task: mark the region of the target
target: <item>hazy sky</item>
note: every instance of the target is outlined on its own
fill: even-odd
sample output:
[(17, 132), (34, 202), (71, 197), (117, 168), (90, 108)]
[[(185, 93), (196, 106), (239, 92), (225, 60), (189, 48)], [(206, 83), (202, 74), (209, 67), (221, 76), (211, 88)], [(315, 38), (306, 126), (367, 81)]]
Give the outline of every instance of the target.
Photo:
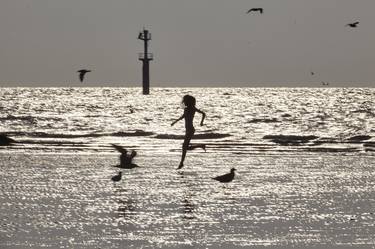
[[(375, 86), (375, 0), (169, 0), (0, 0), (0, 86), (138, 86), (142, 80), (141, 63), (138, 59), (138, 53), (143, 51), (142, 42), (136, 38), (144, 25), (152, 34), (150, 49), (156, 59), (150, 64), (151, 86), (320, 86), (321, 81), (330, 82), (332, 86)], [(82, 68), (92, 69), (84, 83), (80, 83), (76, 71)], [(247, 9), (255, 7), (264, 7), (264, 14), (246, 14)], [(356, 20), (360, 21), (358, 28), (350, 28), (345, 25)]]

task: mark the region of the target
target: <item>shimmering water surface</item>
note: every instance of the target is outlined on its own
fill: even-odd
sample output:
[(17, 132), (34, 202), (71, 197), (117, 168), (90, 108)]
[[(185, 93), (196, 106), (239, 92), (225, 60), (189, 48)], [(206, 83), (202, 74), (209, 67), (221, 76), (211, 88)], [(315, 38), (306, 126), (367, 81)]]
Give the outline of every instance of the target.
[[(152, 95), (142, 96), (138, 88), (0, 88), (0, 130), (18, 142), (13, 145), (0, 147), (0, 248), (375, 248), (374, 234), (375, 208), (374, 138), (375, 110), (373, 105), (375, 89), (303, 89), (199, 88), (183, 89), (179, 88), (153, 89)], [(184, 128), (182, 121), (171, 128), (170, 123), (182, 113), (180, 105), (181, 97), (188, 92), (197, 98), (197, 107), (207, 113), (206, 126), (198, 126), (200, 115), (196, 119), (197, 139), (193, 142), (207, 144), (207, 152), (197, 150), (189, 152), (183, 170), (177, 171)], [(123, 181), (114, 184), (109, 178), (117, 174), (118, 153), (110, 146), (112, 142), (138, 151), (136, 162), (141, 168), (123, 171)], [(231, 167), (238, 169), (234, 181), (228, 184), (217, 183), (210, 178), (228, 172)]]

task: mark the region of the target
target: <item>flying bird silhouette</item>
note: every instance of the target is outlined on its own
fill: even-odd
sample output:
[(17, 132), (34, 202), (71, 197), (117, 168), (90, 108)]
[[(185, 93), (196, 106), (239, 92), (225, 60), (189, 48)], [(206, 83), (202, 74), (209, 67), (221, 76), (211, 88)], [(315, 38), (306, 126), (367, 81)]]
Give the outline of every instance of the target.
[(233, 180), (235, 173), (233, 172), (237, 170), (234, 168), (232, 168), (230, 172), (230, 173), (223, 175), (212, 178), (213, 179), (223, 183), (230, 182)]
[(263, 8), (251, 8), (253, 9), (249, 9), (247, 12), (247, 14), (251, 12), (260, 12), (260, 14), (263, 14)]
[(116, 175), (111, 178), (113, 182), (117, 182), (121, 180), (122, 176), (122, 172), (119, 172), (118, 175)]
[(357, 22), (350, 23), (345, 26), (348, 26), (352, 28), (356, 28), (358, 26), (359, 22), (360, 21), (355, 21)]
[(116, 167), (126, 169), (131, 169), (139, 166), (133, 163), (132, 162), (133, 158), (137, 155), (137, 152), (133, 150), (132, 151), (130, 155), (128, 155), (128, 151), (124, 147), (114, 144), (111, 145), (117, 150), (117, 151), (121, 153), (120, 158), (120, 165), (114, 166)]
[(79, 71), (79, 78), (81, 82), (83, 82), (85, 74), (88, 72), (91, 72), (91, 70), (82, 69), (77, 71), (78, 73)]

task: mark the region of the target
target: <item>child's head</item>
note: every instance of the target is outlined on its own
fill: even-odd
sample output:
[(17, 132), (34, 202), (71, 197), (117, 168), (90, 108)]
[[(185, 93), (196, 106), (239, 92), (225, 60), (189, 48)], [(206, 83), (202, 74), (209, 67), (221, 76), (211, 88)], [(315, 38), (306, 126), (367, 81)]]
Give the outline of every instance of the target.
[(185, 95), (182, 100), (182, 103), (187, 107), (195, 107), (196, 101), (196, 100), (193, 96), (187, 95)]

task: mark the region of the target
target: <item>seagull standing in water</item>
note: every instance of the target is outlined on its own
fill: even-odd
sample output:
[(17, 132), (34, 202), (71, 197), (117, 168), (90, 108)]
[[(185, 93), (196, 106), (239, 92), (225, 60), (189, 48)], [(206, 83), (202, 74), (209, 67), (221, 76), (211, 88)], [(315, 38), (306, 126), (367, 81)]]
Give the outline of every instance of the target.
[(350, 23), (345, 26), (348, 26), (352, 28), (356, 28), (358, 26), (359, 22), (360, 21), (355, 21), (357, 22)]
[(263, 8), (251, 8), (253, 9), (249, 9), (247, 12), (247, 14), (251, 12), (260, 12), (260, 14), (263, 14)]
[(132, 162), (133, 158), (137, 155), (137, 152), (133, 150), (132, 151), (130, 155), (128, 155), (128, 151), (124, 147), (114, 144), (111, 145), (117, 150), (117, 151), (121, 153), (120, 158), (120, 165), (114, 166), (120, 168), (131, 169), (139, 166), (133, 163)]
[(234, 179), (235, 173), (233, 172), (237, 170), (234, 168), (232, 168), (230, 172), (230, 173), (223, 175), (212, 178), (213, 179), (223, 183), (230, 182)]
[(82, 69), (77, 71), (79, 74), (79, 78), (81, 82), (83, 82), (85, 74), (89, 72), (91, 72), (91, 70)]

